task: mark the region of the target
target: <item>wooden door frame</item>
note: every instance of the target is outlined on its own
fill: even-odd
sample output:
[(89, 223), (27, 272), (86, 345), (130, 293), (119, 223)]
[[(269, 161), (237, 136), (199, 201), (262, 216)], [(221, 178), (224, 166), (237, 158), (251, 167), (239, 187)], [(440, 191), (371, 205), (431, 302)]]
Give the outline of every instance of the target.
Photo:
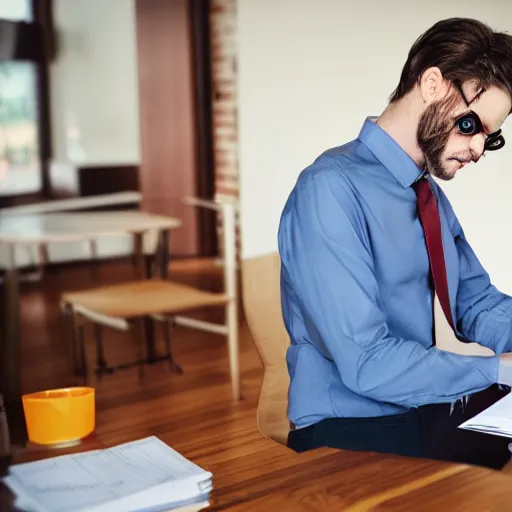
[[(193, 79), (195, 83), (195, 123), (197, 175), (197, 196), (202, 198), (213, 199), (215, 192), (215, 184), (213, 134), (211, 53), (210, 8), (210, 0), (189, 0), (190, 22), (193, 62)], [(204, 256), (217, 256), (218, 251), (217, 230), (217, 220), (214, 212), (202, 208), (198, 213), (198, 239), (199, 255)]]
[[(160, 202), (154, 213), (181, 216), (186, 228), (186, 234), (181, 230), (174, 238), (174, 257), (198, 256), (202, 257), (217, 256), (217, 224), (215, 213), (199, 208), (188, 210), (189, 206), (178, 205), (183, 195), (192, 195), (206, 199), (214, 198), (214, 164), (212, 116), (213, 112), (210, 46), (210, 0), (136, 0), (135, 5), (141, 134), (141, 162), (140, 185), (144, 203), (156, 195), (172, 197), (173, 204)], [(169, 163), (180, 159), (180, 169), (174, 169), (174, 176), (167, 176)], [(180, 130), (176, 128), (180, 115), (184, 124)], [(168, 137), (172, 138), (172, 148), (166, 146)], [(178, 68), (187, 75), (176, 74)]]

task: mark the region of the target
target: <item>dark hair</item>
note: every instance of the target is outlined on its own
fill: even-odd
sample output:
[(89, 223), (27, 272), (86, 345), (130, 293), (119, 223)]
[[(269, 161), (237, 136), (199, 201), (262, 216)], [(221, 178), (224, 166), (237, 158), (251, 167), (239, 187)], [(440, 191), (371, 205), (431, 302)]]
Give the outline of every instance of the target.
[(476, 80), (479, 87), (487, 88), (491, 86), (496, 86), (506, 91), (512, 96), (512, 35), (493, 31), (489, 26), (477, 20), (462, 18), (452, 18), (439, 21), (417, 39), (410, 50), (400, 78), (400, 82), (390, 98), (390, 102), (395, 102), (410, 92), (420, 79), (424, 71), (430, 67), (438, 67), (446, 80), (462, 83), (467, 80)]

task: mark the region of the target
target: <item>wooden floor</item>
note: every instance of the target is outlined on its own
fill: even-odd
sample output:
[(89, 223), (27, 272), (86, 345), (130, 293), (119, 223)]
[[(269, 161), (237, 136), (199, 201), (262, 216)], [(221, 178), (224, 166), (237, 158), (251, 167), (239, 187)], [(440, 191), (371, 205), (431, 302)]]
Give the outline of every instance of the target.
[[(256, 429), (256, 408), (262, 373), (262, 366), (245, 324), (241, 320), (241, 367), (243, 399), (239, 402), (232, 401), (225, 338), (178, 327), (173, 338), (173, 349), (176, 359), (184, 369), (184, 375), (172, 374), (165, 363), (145, 368), (145, 381), (139, 382), (137, 368), (122, 371), (98, 381), (92, 376), (89, 383), (97, 389), (97, 432), (104, 443), (115, 444), (149, 435), (156, 435), (186, 456), (196, 460), (215, 450), (219, 461), (249, 453), (255, 455), (275, 445), (262, 437)], [(22, 365), (22, 381), (23, 393), (80, 383), (80, 379), (70, 376), (69, 334), (65, 331), (58, 307), (59, 295), (63, 290), (77, 290), (92, 285), (92, 272), (87, 266), (52, 270), (40, 283), (24, 283), (22, 287), (21, 312)], [(170, 278), (214, 290), (220, 288), (222, 281), (222, 270), (210, 261), (178, 261), (171, 265)], [(130, 334), (105, 330), (104, 335), (107, 363), (115, 364), (136, 359), (137, 352)], [(100, 264), (99, 279), (102, 283), (118, 282), (134, 276), (130, 263), (109, 262)], [(88, 328), (86, 335), (90, 368), (95, 366), (95, 352), (92, 333)], [(200, 312), (198, 317), (211, 320), (221, 319), (222, 311)], [(158, 346), (162, 346), (162, 334), (157, 330)]]
[[(481, 469), (361, 452), (342, 452), (324, 449), (298, 454), (261, 436), (256, 427), (256, 407), (263, 369), (246, 327), (241, 323), (241, 360), (243, 400), (235, 403), (231, 397), (226, 344), (223, 338), (177, 328), (174, 338), (175, 356), (186, 372), (182, 375), (171, 374), (166, 366), (148, 367), (144, 382), (139, 382), (137, 369), (129, 370), (107, 377), (95, 386), (97, 390), (97, 431), (83, 446), (88, 449), (103, 447), (151, 435), (155, 435), (193, 461), (213, 474), (214, 493), (212, 510), (339, 510), (364, 511), (375, 510), (416, 511), (449, 510), (457, 511), (508, 510), (511, 498), (507, 476)], [(58, 308), (59, 295), (63, 290), (78, 289), (92, 284), (90, 269), (74, 267), (53, 272), (40, 283), (24, 283), (22, 298), (23, 391), (27, 392), (76, 383), (69, 373), (68, 338), (63, 331)], [(209, 262), (188, 261), (172, 264), (172, 278), (217, 290), (221, 281), (220, 269)], [(115, 364), (136, 357), (136, 349), (128, 333), (105, 332), (107, 361)], [(131, 277), (132, 269), (128, 263), (110, 263), (101, 265), (100, 278), (103, 283), (120, 281)], [(55, 451), (38, 448), (33, 452), (26, 449), (23, 461), (56, 455)], [(0, 486), (0, 510), (12, 511), (13, 496)], [(92, 338), (89, 332), (88, 360), (94, 365)], [(76, 447), (59, 450), (58, 455), (81, 449)], [(201, 318), (215, 319), (203, 312)]]

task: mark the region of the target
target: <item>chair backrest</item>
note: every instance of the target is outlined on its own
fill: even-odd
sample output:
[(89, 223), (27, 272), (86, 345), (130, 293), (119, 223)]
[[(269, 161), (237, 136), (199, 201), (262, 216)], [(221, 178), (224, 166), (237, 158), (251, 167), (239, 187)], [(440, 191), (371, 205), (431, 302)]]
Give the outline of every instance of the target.
[(236, 237), (236, 225), (238, 213), (238, 201), (234, 200), (212, 200), (193, 197), (185, 197), (184, 203), (192, 206), (204, 208), (215, 211), (221, 216), (222, 228), (221, 250), (224, 280), (224, 293), (237, 301), (237, 294), (238, 290), (237, 281), (237, 260)]
[(257, 415), (258, 428), (264, 436), (282, 444), (286, 444), (290, 424), (287, 416), (289, 377), (286, 362), (286, 354), (290, 341), (282, 319), (280, 292), (280, 258), (276, 252), (259, 257), (242, 260), (242, 290), (244, 309), (250, 331), (264, 366), (264, 376), (259, 399)]

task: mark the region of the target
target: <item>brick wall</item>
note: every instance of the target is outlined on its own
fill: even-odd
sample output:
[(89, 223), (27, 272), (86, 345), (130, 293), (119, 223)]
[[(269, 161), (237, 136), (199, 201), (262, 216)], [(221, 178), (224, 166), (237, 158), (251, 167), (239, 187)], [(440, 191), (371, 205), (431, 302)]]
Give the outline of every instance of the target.
[[(210, 0), (210, 19), (212, 70), (212, 90), (213, 124), (215, 167), (215, 199), (239, 198), (238, 161), (237, 97), (237, 49), (236, 0)], [(219, 224), (219, 248), (222, 241), (222, 226)]]

